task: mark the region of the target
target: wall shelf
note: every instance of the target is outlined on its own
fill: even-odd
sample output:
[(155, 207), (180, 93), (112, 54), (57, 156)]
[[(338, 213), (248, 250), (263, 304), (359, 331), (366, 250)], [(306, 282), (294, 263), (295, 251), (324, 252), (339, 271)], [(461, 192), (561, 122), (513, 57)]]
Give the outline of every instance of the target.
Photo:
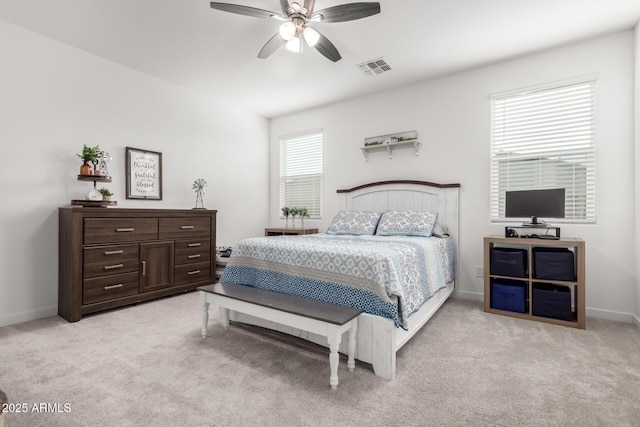
[(112, 178), (110, 176), (90, 175), (78, 175), (77, 178), (80, 181), (85, 181), (102, 182), (112, 182)]
[[(117, 206), (117, 201), (105, 200), (81, 200), (77, 199), (75, 200), (71, 200), (71, 205), (86, 207), (102, 207)], [(112, 182), (112, 178), (110, 176), (92, 175), (78, 175), (77, 178), (78, 181), (82, 181), (93, 182), (93, 191), (96, 191), (96, 182), (108, 183)]]
[(412, 140), (407, 140), (395, 142), (372, 145), (361, 147), (361, 149), (365, 158), (365, 161), (368, 161), (368, 153), (371, 151), (381, 151), (386, 150), (388, 153), (389, 159), (392, 159), (393, 149), (401, 147), (408, 147), (413, 146), (415, 151), (415, 155), (419, 156), (420, 142), (416, 139)]
[(77, 206), (90, 207), (102, 207), (117, 206), (117, 201), (110, 201), (104, 200), (100, 201), (80, 200), (71, 200), (71, 205)]
[(413, 131), (409, 131), (383, 135), (365, 138), (364, 147), (361, 147), (361, 149), (366, 161), (368, 161), (368, 156), (370, 151), (382, 151), (386, 150), (390, 160), (393, 156), (393, 150), (396, 148), (413, 147), (415, 151), (415, 155), (419, 156), (420, 143), (418, 140), (418, 132), (414, 130)]

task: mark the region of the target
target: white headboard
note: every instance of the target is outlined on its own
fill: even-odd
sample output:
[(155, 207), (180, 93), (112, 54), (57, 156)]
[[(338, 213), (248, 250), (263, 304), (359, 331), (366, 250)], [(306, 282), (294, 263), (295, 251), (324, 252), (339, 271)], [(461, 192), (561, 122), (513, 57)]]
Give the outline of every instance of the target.
[(458, 240), (458, 226), (459, 192), (460, 184), (438, 184), (424, 181), (402, 180), (376, 182), (362, 185), (353, 188), (337, 190), (340, 195), (339, 209), (348, 210), (383, 211), (387, 209), (398, 210), (417, 210), (438, 212), (438, 222), (446, 226), (450, 235), (457, 244)]

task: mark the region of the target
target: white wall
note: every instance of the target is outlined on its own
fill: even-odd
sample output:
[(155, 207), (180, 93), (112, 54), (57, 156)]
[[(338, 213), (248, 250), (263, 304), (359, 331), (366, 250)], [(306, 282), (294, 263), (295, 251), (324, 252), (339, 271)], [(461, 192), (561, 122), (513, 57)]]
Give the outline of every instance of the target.
[[(587, 314), (630, 321), (635, 309), (634, 237), (630, 230), (634, 222), (633, 99), (633, 32), (627, 31), (436, 79), (396, 90), (273, 119), (271, 125), (270, 219), (272, 224), (279, 224), (278, 177), (278, 139), (280, 135), (316, 128), (324, 128), (324, 218), (315, 223), (325, 230), (337, 209), (335, 190), (377, 180), (394, 179), (417, 179), (443, 183), (461, 182), (460, 213), (460, 265), (459, 292), (463, 296), (479, 299), (483, 291), (482, 278), (475, 277), (474, 267), (483, 264), (482, 241), (484, 235), (503, 233), (503, 225), (490, 223), (489, 203), (490, 94), (598, 72), (597, 98), (597, 223), (593, 225), (567, 225), (562, 227), (563, 236), (585, 238), (587, 248)], [(395, 151), (392, 161), (383, 153), (371, 153), (369, 162), (365, 162), (360, 150), (365, 137), (417, 129), (423, 147), (418, 158), (411, 149)]]
[(635, 323), (640, 327), (640, 219), (637, 218), (638, 213), (640, 213), (640, 23), (638, 23), (634, 31), (635, 37), (635, 87), (635, 157), (635, 210), (636, 214), (635, 229), (635, 256), (636, 276), (635, 280), (636, 292)]
[[(71, 199), (82, 199), (90, 184), (76, 180), (81, 160), (74, 154), (81, 152), (83, 144), (98, 145), (114, 156), (109, 168), (114, 181), (107, 185), (114, 193), (119, 207), (146, 208), (193, 208), (196, 196), (190, 187), (196, 178), (208, 180), (209, 190), (204, 197), (205, 207), (218, 210), (218, 245), (231, 245), (241, 238), (262, 233), (267, 219), (267, 190), (268, 120), (228, 106), (4, 22), (0, 21), (0, 227), (0, 326), (50, 315), (57, 314), (58, 207), (68, 205)], [(125, 146), (163, 152), (163, 201), (125, 200)]]

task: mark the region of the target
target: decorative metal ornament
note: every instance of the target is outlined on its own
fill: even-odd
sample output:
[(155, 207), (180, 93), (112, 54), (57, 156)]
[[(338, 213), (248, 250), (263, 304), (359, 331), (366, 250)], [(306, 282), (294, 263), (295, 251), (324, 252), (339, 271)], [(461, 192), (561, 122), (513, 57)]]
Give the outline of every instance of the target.
[(112, 159), (108, 152), (102, 151), (98, 160), (97, 170), (101, 171), (100, 175), (107, 177), (111, 176), (109, 174), (107, 163), (111, 161)]
[(196, 193), (196, 206), (192, 209), (205, 209), (203, 203), (203, 195), (206, 191), (208, 187), (207, 186), (207, 182), (203, 179), (198, 179), (194, 181), (192, 188)]

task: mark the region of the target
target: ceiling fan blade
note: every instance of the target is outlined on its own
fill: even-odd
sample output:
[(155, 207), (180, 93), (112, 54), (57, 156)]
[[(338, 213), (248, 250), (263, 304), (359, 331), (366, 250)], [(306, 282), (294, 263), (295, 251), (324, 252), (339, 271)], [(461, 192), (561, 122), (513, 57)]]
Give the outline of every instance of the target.
[(281, 15), (275, 12), (265, 10), (241, 5), (225, 3), (215, 2), (210, 2), (210, 7), (214, 9), (238, 14), (260, 18), (267, 18), (276, 17), (283, 18)]
[(334, 6), (315, 12), (311, 19), (331, 23), (355, 20), (363, 18), (380, 13), (380, 3), (376, 2), (358, 2)]
[(288, 16), (288, 15), (287, 11), (290, 6), (290, 5), (288, 0), (280, 0), (281, 7), (283, 15), (284, 16)]
[(257, 58), (265, 59), (279, 49), (286, 42), (282, 38), (278, 32), (272, 38), (268, 40), (259, 53)]
[(340, 60), (341, 56), (337, 49), (330, 40), (320, 33), (318, 31), (319, 37), (317, 42), (314, 46), (319, 52), (331, 61), (336, 62)]
[(315, 6), (315, 0), (304, 0), (304, 8), (307, 9), (307, 13), (306, 15), (307, 17), (311, 17), (313, 14), (313, 13)]

